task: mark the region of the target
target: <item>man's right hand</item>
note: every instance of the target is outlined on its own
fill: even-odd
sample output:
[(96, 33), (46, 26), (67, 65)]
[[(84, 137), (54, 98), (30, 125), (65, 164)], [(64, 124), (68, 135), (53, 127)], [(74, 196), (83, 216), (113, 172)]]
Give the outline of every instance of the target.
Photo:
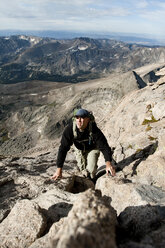
[(62, 168), (57, 168), (56, 172), (54, 174), (51, 178), (51, 179), (56, 180), (59, 178), (62, 178)]

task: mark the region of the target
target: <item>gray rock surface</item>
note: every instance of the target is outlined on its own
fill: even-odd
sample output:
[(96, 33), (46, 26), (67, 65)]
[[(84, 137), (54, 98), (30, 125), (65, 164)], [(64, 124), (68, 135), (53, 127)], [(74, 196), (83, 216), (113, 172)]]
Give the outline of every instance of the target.
[(54, 223), (51, 227), (48, 233), (42, 237), (36, 240), (30, 247), (31, 248), (52, 248), (52, 240), (53, 240), (60, 229), (63, 228), (63, 224), (64, 224), (67, 217), (66, 218), (62, 218), (57, 222)]
[[(93, 247), (144, 248), (164, 248), (165, 194), (165, 116), (164, 111), (165, 93), (164, 71), (162, 66), (152, 68), (159, 81), (151, 82), (147, 81), (149, 69), (141, 68), (134, 73), (130, 72), (118, 76), (114, 74), (109, 78), (94, 81), (77, 85), (70, 85), (56, 89), (49, 88), (49, 94), (43, 86), (40, 95), (31, 95), (34, 88), (21, 95), (22, 108), (16, 95), (10, 93), (3, 98), (3, 105), (7, 101), (6, 109), (0, 106), (1, 115), (0, 124), (0, 232), (3, 247), (9, 247), (52, 248), (53, 241), (56, 247), (70, 247), (79, 246), (84, 247), (91, 243)], [(81, 106), (93, 110), (98, 125), (105, 134), (114, 152), (113, 157), (117, 172), (116, 177), (106, 176), (103, 157), (101, 155), (98, 163), (99, 167), (96, 184), (89, 179), (83, 177), (77, 170), (76, 163), (72, 147), (68, 154), (64, 166), (63, 178), (55, 182), (50, 179), (56, 169), (56, 160), (61, 132), (71, 117), (74, 107)], [(149, 85), (142, 89), (138, 89), (137, 75)], [(19, 84), (17, 90), (25, 91)], [(27, 217), (25, 222), (23, 215)], [(43, 106), (39, 106), (43, 102)]]
[(26, 199), (16, 203), (16, 204), (11, 211), (7, 217), (0, 225), (0, 233), (1, 247), (4, 248), (9, 248), (7, 247), (16, 248), (29, 247), (31, 243), (32, 243), (39, 237), (43, 234), (46, 228), (46, 220), (43, 215), (42, 216), (41, 210), (38, 205)]
[(60, 229), (57, 233), (54, 233), (54, 238), (52, 241), (52, 247), (62, 248), (67, 247), (79, 247), (83, 248), (88, 247), (103, 247), (101, 248), (107, 247), (114, 248), (116, 247), (115, 240), (115, 228), (117, 224), (116, 215), (114, 210), (108, 203), (108, 198), (103, 198), (96, 192), (89, 190), (83, 193), (82, 193), (80, 197), (78, 198), (68, 216)]
[[(18, 200), (25, 199), (34, 200), (41, 208), (45, 209), (49, 216), (51, 215), (54, 223), (54, 219), (58, 220), (62, 216), (66, 216), (67, 214), (59, 212), (62, 211), (67, 213), (73, 203), (76, 194), (71, 194), (81, 192), (89, 188), (94, 188), (94, 184), (88, 179), (84, 178), (80, 175), (79, 175), (72, 160), (65, 165), (64, 168), (63, 178), (59, 181), (55, 181), (51, 180), (51, 177), (54, 173), (56, 169), (55, 162), (55, 154), (50, 153), (34, 157), (23, 157), (7, 158), (3, 159), (0, 163), (0, 168), (1, 172), (0, 177), (0, 193), (1, 198), (0, 205), (0, 222), (6, 217), (14, 205)], [(57, 208), (59, 208), (58, 214), (48, 214)]]

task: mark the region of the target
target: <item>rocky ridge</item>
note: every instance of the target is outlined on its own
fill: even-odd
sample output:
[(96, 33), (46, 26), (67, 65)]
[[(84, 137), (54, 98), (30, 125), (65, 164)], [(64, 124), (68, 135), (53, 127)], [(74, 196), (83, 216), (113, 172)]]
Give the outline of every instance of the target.
[[(67, 86), (52, 90), (48, 94), (44, 91), (45, 106), (40, 106), (31, 112), (23, 112), (31, 107), (17, 105), (16, 111), (7, 116), (5, 110), (1, 109), (7, 121), (5, 126), (10, 122), (11, 132), (23, 120), (25, 130), (31, 124), (30, 132), (36, 133), (35, 124), (39, 129), (39, 124), (43, 123), (42, 108), (45, 112), (49, 109), (45, 107), (48, 102), (52, 105), (57, 96), (61, 96), (60, 101), (50, 107), (55, 118), (49, 119), (49, 127), (54, 127), (53, 122), (57, 119), (57, 132), (53, 130), (47, 133), (41, 132), (42, 139), (29, 149), (22, 150), (15, 143), (16, 151), (13, 143), (20, 140), (24, 132), (19, 133), (20, 125), (17, 130), (18, 135), (3, 142), (1, 146), (0, 177), (0, 237), (2, 248), (12, 247), (16, 248), (23, 247), (37, 248), (44, 247), (82, 247), (92, 246), (96, 247), (141, 248), (165, 247), (165, 178), (164, 174), (165, 158), (165, 85), (163, 67), (157, 66), (153, 71), (160, 74), (157, 82), (145, 82), (145, 76), (149, 73), (151, 68), (140, 68), (136, 73), (147, 86), (140, 89), (134, 73), (129, 72), (121, 76), (108, 78), (101, 81), (96, 81), (90, 84), (83, 83), (78, 86)], [(50, 178), (56, 167), (56, 158), (60, 134), (67, 121), (71, 116), (73, 108), (79, 105), (93, 109), (96, 120), (106, 136), (110, 145), (114, 150), (113, 157), (116, 164), (117, 175), (113, 178), (104, 174), (103, 157), (100, 157), (96, 184), (85, 178), (77, 171), (75, 158), (72, 149), (68, 154), (65, 162), (63, 179), (54, 183)], [(9, 157), (5, 152), (5, 148), (12, 151)], [(39, 104), (40, 98), (34, 100)], [(13, 101), (13, 95), (8, 100)], [(64, 98), (61, 97), (64, 90)], [(22, 118), (19, 112), (22, 111)], [(51, 143), (51, 134), (53, 138)]]

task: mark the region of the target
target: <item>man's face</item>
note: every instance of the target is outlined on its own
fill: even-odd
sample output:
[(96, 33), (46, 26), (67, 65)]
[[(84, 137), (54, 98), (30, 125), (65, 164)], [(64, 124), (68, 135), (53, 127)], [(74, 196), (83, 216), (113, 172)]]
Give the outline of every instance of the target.
[(87, 117), (76, 116), (76, 122), (77, 128), (81, 131), (82, 131), (86, 128), (88, 124), (90, 119)]

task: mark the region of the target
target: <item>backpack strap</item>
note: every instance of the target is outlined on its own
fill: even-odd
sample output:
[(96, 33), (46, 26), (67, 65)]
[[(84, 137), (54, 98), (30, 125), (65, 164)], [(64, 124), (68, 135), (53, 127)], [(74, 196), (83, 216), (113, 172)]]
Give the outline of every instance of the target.
[(90, 121), (89, 124), (89, 145), (91, 145), (93, 138), (92, 125), (93, 121)]
[(77, 127), (76, 129), (77, 125), (76, 127), (76, 121), (74, 117), (73, 120), (73, 135), (75, 140), (77, 137)]

